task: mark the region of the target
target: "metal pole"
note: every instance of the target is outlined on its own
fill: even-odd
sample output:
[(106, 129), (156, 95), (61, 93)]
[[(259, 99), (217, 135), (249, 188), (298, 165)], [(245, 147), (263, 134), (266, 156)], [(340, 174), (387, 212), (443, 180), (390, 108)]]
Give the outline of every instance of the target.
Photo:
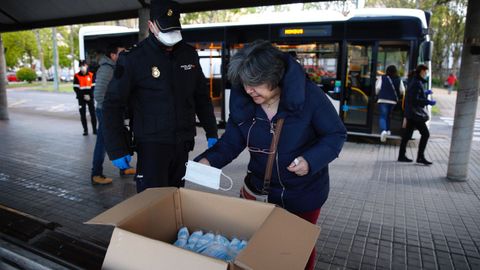
[(54, 90), (55, 92), (59, 92), (59, 83), (58, 78), (59, 80), (58, 71), (58, 67), (59, 61), (58, 56), (57, 37), (57, 32), (55, 27), (52, 28), (53, 49), (53, 58), (54, 78)]
[(476, 0), (469, 0), (468, 2), (463, 49), (459, 80), (459, 89), (457, 95), (455, 110), (455, 114), (447, 173), (447, 179), (459, 181), (466, 181), (468, 176), (468, 170), (477, 106), (480, 82), (480, 46), (480, 1)]
[(8, 111), (7, 97), (6, 90), (6, 68), (5, 53), (1, 36), (1, 33), (0, 36), (0, 120), (9, 120)]
[(141, 41), (146, 38), (148, 37), (149, 33), (148, 23), (150, 10), (148, 9), (150, 8), (142, 8), (138, 10), (139, 16), (139, 41)]

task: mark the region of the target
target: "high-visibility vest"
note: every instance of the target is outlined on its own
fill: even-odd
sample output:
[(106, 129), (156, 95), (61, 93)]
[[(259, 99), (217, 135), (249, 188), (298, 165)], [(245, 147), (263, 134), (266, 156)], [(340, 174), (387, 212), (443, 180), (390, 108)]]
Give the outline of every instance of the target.
[(74, 87), (78, 87), (81, 90), (88, 90), (92, 88), (93, 85), (94, 87), (93, 78), (93, 73), (89, 72), (87, 74), (83, 75), (79, 73), (77, 73), (75, 74), (76, 82), (78, 82), (78, 84), (74, 84)]

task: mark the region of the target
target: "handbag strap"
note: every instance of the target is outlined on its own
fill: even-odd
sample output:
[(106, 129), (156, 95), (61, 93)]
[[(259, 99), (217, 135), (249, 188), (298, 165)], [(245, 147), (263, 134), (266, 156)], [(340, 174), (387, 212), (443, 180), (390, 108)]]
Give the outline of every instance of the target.
[(389, 81), (392, 88), (394, 92), (397, 103), (399, 99), (398, 97), (397, 92), (397, 91), (390, 77), (388, 75), (386, 76)]
[(262, 194), (265, 194), (264, 195), (268, 194), (270, 185), (273, 166), (275, 158), (276, 157), (277, 147), (279, 139), (283, 125), (284, 120), (285, 119), (281, 118), (277, 120), (276, 125), (274, 129), (272, 140), (269, 152), (270, 153), (268, 159), (266, 168), (265, 172), (263, 189), (262, 190)]

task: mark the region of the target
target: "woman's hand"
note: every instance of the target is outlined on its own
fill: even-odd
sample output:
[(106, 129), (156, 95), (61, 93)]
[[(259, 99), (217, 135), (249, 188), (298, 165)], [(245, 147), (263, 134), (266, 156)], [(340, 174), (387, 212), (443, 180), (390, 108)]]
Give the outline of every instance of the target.
[(210, 166), (210, 165), (209, 161), (205, 158), (203, 158), (197, 162), (201, 163), (209, 166)]
[(287, 168), (289, 171), (294, 173), (299, 176), (304, 176), (308, 174), (309, 170), (309, 165), (307, 161), (301, 156), (300, 156), (296, 158), (292, 162)]

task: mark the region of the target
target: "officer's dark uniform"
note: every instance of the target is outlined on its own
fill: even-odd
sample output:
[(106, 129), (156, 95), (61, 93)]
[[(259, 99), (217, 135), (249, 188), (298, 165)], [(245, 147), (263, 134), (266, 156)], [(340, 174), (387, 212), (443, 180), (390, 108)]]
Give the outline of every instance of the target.
[(217, 126), (205, 78), (201, 69), (196, 49), (182, 41), (174, 45), (170, 51), (154, 37), (151, 33), (149, 37), (132, 48), (120, 54), (114, 74), (114, 78), (110, 83), (103, 103), (104, 127), (106, 149), (111, 160), (123, 157), (129, 153), (128, 144), (123, 133), (124, 128), (123, 121), (124, 112), (127, 106), (133, 115), (132, 127), (137, 147), (138, 158), (136, 179), (138, 193), (149, 187), (175, 186), (179, 187), (185, 184), (181, 179), (185, 173), (185, 164), (188, 159), (188, 152), (193, 149), (196, 132), (195, 121), (195, 113), (206, 131), (207, 138), (217, 138)]

